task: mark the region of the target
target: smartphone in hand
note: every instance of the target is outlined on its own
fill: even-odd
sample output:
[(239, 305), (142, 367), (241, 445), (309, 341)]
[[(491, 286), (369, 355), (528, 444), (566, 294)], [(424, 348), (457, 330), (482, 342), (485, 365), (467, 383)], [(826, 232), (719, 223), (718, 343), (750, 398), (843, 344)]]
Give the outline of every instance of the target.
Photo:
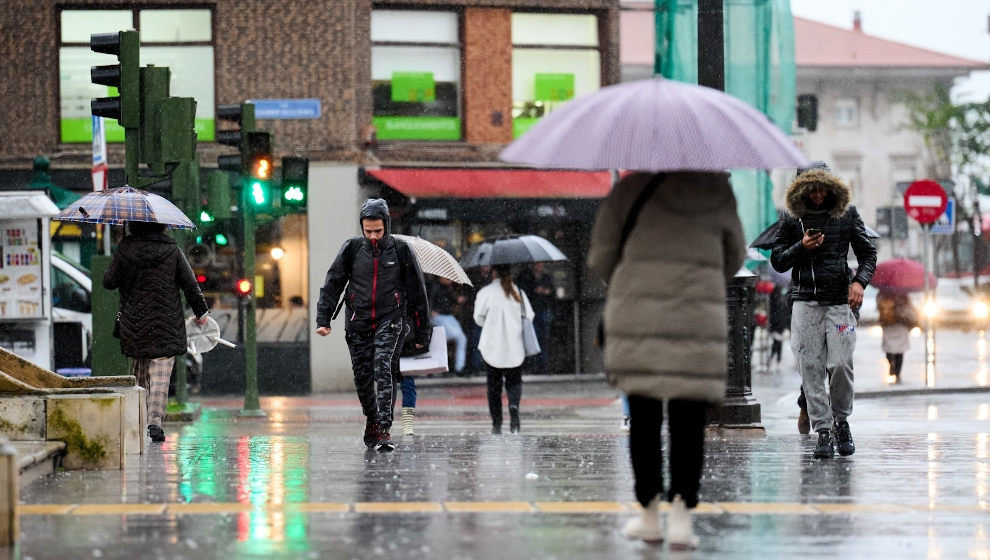
[(817, 228), (809, 228), (805, 231), (809, 237), (817, 235), (821, 233), (821, 230)]

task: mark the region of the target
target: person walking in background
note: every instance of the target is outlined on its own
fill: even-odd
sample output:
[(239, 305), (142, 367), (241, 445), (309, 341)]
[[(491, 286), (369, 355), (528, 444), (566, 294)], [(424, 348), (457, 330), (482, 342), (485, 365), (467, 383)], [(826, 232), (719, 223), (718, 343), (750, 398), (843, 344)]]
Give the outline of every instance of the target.
[(161, 424), (165, 417), (169, 383), (175, 358), (186, 353), (188, 344), (181, 295), (184, 294), (196, 317), (196, 324), (206, 324), (209, 308), (189, 263), (174, 239), (168, 236), (164, 224), (145, 222), (128, 222), (130, 233), (120, 243), (103, 278), (103, 286), (108, 290), (119, 290), (120, 308), (114, 333), (120, 341), (121, 352), (130, 359), (130, 372), (147, 392), (148, 434), (152, 441), (161, 442), (166, 440)]
[[(822, 163), (808, 170), (801, 170), (786, 192), (785, 201), (789, 212), (778, 231), (771, 256), (771, 265), (779, 272), (791, 271), (791, 296), (792, 302), (791, 343), (796, 363), (802, 379), (802, 387), (812, 428), (819, 436), (812, 455), (817, 458), (832, 458), (837, 448), (840, 455), (847, 456), (856, 452), (848, 421), (853, 409), (853, 353), (855, 348), (857, 320), (853, 312), (862, 304), (864, 290), (874, 274), (877, 253), (866, 234), (863, 222), (851, 201), (851, 190)], [(856, 256), (858, 269), (853, 277), (846, 261), (850, 246)]]
[(550, 352), (550, 331), (555, 293), (554, 281), (545, 271), (545, 262), (530, 263), (517, 275), (516, 283), (529, 297), (535, 313), (533, 323), (541, 351), (537, 356), (532, 357), (535, 373), (545, 373), (548, 367)]
[(487, 368), (487, 395), (493, 434), (500, 434), (503, 420), (502, 407), (502, 396), (503, 379), (508, 399), (510, 418), (510, 430), (513, 434), (520, 432), (520, 405), (522, 390), (522, 366), (525, 356), (522, 326), (522, 314), (532, 320), (534, 313), (526, 294), (512, 282), (510, 265), (495, 265), (493, 269), (493, 281), (477, 292), (473, 316), (475, 323), (482, 328), (478, 346)]
[[(617, 183), (599, 209), (592, 232), (587, 262), (589, 269), (608, 284), (604, 316), (604, 359), (608, 381), (628, 396), (630, 411), (630, 452), (637, 501), (643, 506), (642, 514), (628, 521), (623, 531), (628, 537), (651, 541), (668, 540), (672, 548), (695, 548), (699, 543), (692, 527), (690, 510), (697, 506), (704, 458), (706, 408), (724, 397), (727, 378), (727, 336), (726, 286), (743, 263), (745, 254), (742, 228), (727, 173), (677, 172), (656, 174), (631, 173)], [(665, 400), (668, 406), (670, 488), (664, 492), (661, 438)], [(658, 513), (661, 496), (672, 502), (666, 535)]]
[(876, 301), (879, 317), (879, 323), (882, 328), (882, 349), (885, 354), (889, 364), (889, 374), (895, 384), (900, 382), (900, 377), (904, 355), (910, 347), (910, 331), (919, 325), (918, 315), (914, 306), (907, 294), (895, 293), (887, 291), (881, 291), (877, 294)]
[(384, 199), (369, 199), (363, 204), (359, 218), (362, 235), (346, 240), (327, 273), (317, 306), (316, 333), (324, 337), (331, 333), (330, 323), (338, 301), (344, 293), (345, 317), (345, 338), (351, 357), (355, 386), (366, 420), (364, 444), (380, 451), (391, 451), (395, 448), (390, 436), (395, 398), (395, 382), (401, 378), (398, 368), (400, 353), (407, 335), (413, 337), (415, 348), (428, 348), (432, 334), (428, 301), (421, 269), (411, 247), (391, 235), (388, 205)]
[(467, 338), (454, 312), (455, 306), (463, 304), (466, 300), (465, 296), (455, 293), (456, 289), (452, 281), (444, 277), (437, 277), (435, 281), (430, 281), (429, 296), (431, 307), (431, 325), (443, 327), (447, 342), (453, 341), (455, 346), (454, 351), (454, 374), (461, 375), (465, 366), (467, 346)]

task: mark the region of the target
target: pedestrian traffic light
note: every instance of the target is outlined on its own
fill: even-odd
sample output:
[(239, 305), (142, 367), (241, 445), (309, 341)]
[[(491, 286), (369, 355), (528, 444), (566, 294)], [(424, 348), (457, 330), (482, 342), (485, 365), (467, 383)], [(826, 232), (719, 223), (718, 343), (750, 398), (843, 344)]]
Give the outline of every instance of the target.
[(116, 55), (119, 61), (118, 65), (91, 66), (91, 81), (97, 84), (109, 86), (117, 89), (119, 96), (98, 98), (91, 100), (92, 115), (116, 119), (123, 128), (138, 128), (140, 124), (140, 96), (139, 55), (140, 41), (138, 32), (132, 30), (115, 33), (91, 34), (90, 49), (96, 52)]
[(282, 162), (282, 206), (287, 208), (300, 209), (305, 209), (308, 201), (308, 169), (309, 163), (308, 158), (296, 157), (283, 157)]
[(237, 280), (235, 284), (235, 290), (238, 296), (244, 298), (248, 297), (251, 293), (252, 289), (252, 283), (247, 278), (242, 278)]
[(245, 159), (247, 174), (246, 178), (248, 190), (248, 202), (258, 208), (268, 208), (273, 205), (272, 186), (272, 174), (273, 170), (272, 159), (271, 134), (267, 132), (252, 131), (245, 133), (245, 150), (243, 154)]
[(229, 174), (222, 172), (213, 172), (208, 175), (207, 188), (207, 197), (206, 210), (202, 213), (207, 215), (213, 220), (223, 220), (231, 217), (231, 187)]

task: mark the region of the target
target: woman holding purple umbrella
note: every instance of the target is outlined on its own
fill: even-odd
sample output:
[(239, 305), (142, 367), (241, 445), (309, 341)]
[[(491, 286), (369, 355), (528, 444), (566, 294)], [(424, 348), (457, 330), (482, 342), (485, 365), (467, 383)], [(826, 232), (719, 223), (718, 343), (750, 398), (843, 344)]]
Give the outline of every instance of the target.
[[(727, 378), (727, 334), (726, 287), (746, 257), (742, 229), (727, 172), (673, 172), (656, 174), (633, 173), (620, 180), (602, 204), (595, 222), (588, 257), (588, 267), (608, 284), (604, 318), (604, 360), (609, 381), (628, 396), (630, 408), (630, 450), (636, 499), (643, 507), (643, 513), (627, 522), (623, 533), (630, 538), (656, 542), (666, 539), (672, 548), (695, 549), (699, 541), (693, 531), (690, 510), (697, 506), (704, 458), (706, 409), (724, 397)], [(665, 400), (670, 438), (670, 488), (664, 490), (661, 438)], [(672, 502), (666, 532), (657, 510), (662, 499)]]

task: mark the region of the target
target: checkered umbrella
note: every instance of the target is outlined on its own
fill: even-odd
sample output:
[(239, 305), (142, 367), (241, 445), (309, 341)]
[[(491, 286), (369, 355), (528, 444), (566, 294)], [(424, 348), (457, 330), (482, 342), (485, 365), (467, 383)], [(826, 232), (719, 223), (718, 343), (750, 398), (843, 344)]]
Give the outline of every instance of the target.
[(471, 285), (470, 279), (454, 257), (444, 249), (420, 237), (395, 234), (392, 236), (409, 244), (412, 248), (423, 272), (447, 278), (458, 283)]
[(58, 214), (54, 219), (61, 221), (122, 225), (126, 222), (151, 222), (163, 224), (174, 229), (195, 229), (195, 224), (172, 203), (163, 197), (128, 186), (87, 194)]

